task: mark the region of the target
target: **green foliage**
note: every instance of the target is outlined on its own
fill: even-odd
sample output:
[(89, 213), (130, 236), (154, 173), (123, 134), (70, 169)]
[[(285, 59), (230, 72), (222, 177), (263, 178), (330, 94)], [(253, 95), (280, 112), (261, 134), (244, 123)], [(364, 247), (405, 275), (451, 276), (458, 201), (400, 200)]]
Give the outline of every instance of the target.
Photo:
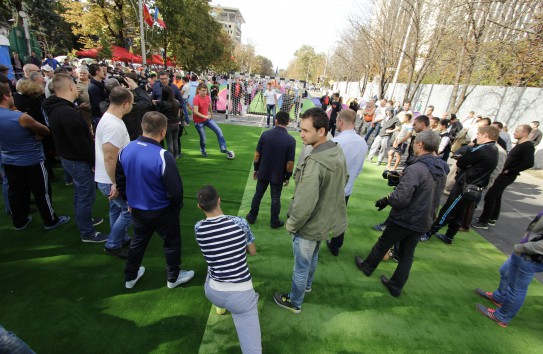
[(274, 75), (274, 69), (272, 61), (266, 57), (259, 55), (258, 54), (255, 58), (257, 64), (256, 68), (255, 73), (260, 75), (269, 76)]
[(287, 70), (287, 77), (296, 79), (305, 80), (307, 79), (310, 82), (317, 82), (317, 78), (324, 72), (325, 60), (325, 53), (316, 53), (314, 47), (307, 45), (302, 45), (294, 54), (294, 59), (291, 61)]

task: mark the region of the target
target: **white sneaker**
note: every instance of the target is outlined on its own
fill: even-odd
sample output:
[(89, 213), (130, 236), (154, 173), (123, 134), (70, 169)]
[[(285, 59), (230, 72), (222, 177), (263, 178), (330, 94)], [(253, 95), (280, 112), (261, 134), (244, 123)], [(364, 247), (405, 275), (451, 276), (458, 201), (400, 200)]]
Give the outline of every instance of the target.
[(171, 289), (175, 288), (176, 287), (181, 284), (185, 283), (189, 281), (193, 278), (194, 274), (194, 270), (185, 271), (187, 270), (180, 270), (177, 280), (173, 283), (169, 281), (167, 283), (167, 287)]
[(142, 266), (140, 266), (137, 276), (134, 280), (128, 281), (125, 282), (125, 287), (128, 289), (132, 289), (145, 272), (145, 268)]

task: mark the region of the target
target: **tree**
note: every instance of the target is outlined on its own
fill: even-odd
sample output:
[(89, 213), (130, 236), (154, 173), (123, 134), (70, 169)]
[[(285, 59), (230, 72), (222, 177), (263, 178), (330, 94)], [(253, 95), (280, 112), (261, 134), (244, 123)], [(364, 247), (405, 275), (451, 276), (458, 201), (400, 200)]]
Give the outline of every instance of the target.
[(275, 72), (273, 66), (273, 64), (271, 60), (263, 56), (259, 55), (258, 54), (255, 58), (256, 64), (256, 68), (255, 73), (264, 76), (273, 76)]
[(326, 61), (324, 53), (316, 53), (314, 47), (307, 45), (302, 45), (294, 54), (294, 59), (289, 64), (286, 74), (287, 77), (301, 80), (305, 80), (308, 82), (317, 82), (317, 79), (324, 70), (325, 62)]

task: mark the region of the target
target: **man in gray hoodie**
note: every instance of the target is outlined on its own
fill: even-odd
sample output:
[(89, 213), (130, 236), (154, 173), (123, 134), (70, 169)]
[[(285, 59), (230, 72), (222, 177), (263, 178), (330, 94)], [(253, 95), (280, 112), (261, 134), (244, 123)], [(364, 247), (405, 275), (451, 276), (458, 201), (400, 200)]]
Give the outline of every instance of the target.
[(387, 226), (382, 235), (374, 245), (369, 255), (363, 261), (359, 256), (355, 256), (356, 266), (369, 278), (390, 248), (399, 242), (398, 266), (390, 280), (382, 274), (380, 280), (394, 298), (399, 296), (408, 278), (414, 258), (414, 252), (419, 240), (420, 232), (430, 228), (435, 217), (439, 204), (440, 196), (445, 184), (447, 174), (449, 170), (448, 165), (434, 154), (440, 144), (440, 136), (434, 131), (423, 131), (415, 138), (414, 149), (415, 157), (409, 160), (398, 185), (392, 193), (376, 202), (375, 206), (381, 210), (390, 205), (392, 209), (387, 220)]

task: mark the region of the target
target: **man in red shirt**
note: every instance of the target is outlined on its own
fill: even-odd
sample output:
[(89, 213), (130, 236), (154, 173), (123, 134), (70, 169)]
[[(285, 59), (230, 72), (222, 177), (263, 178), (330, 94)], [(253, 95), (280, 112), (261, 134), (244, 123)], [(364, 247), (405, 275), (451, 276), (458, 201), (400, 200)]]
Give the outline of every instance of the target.
[(214, 120), (212, 115), (209, 110), (211, 102), (210, 96), (208, 94), (208, 89), (206, 83), (200, 83), (197, 88), (197, 94), (194, 98), (193, 103), (193, 117), (194, 123), (200, 137), (200, 147), (202, 156), (207, 158), (206, 145), (206, 139), (205, 128), (206, 126), (212, 130), (217, 136), (221, 152), (226, 154), (229, 159), (234, 158), (234, 153), (227, 150), (225, 138), (220, 128)]

